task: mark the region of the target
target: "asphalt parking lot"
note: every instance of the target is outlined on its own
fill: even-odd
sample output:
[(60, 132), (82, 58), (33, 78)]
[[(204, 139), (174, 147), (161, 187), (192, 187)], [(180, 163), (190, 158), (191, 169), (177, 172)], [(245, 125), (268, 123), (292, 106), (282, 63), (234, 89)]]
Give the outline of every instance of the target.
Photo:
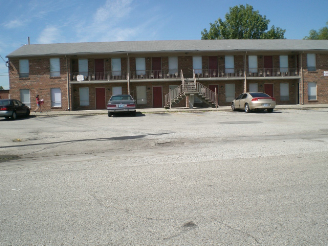
[(105, 114), (98, 115), (90, 114), (53, 116), (45, 114), (15, 121), (0, 119), (0, 245), (327, 245), (328, 239), (328, 147), (328, 108), (306, 110), (276, 110), (272, 113), (250, 113), (221, 111), (154, 114), (139, 113), (136, 117), (122, 116), (108, 118)]

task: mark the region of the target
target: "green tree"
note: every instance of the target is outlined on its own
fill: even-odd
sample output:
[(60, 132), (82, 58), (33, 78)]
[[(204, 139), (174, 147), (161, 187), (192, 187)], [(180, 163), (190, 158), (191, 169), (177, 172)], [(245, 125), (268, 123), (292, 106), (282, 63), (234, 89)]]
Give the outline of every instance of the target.
[(4, 90), (3, 86), (0, 86), (0, 90)]
[[(309, 36), (304, 37), (304, 39), (309, 40), (328, 40), (328, 27), (324, 27), (320, 29), (318, 30), (320, 31), (313, 30), (315, 29), (310, 30), (309, 35)], [(325, 24), (328, 25), (328, 22)]]
[(210, 28), (208, 32), (205, 28), (201, 33), (201, 39), (205, 40), (210, 39), (284, 39), (285, 30), (278, 27), (272, 26), (269, 31), (267, 31), (270, 20), (266, 19), (265, 15), (263, 16), (259, 14), (259, 11), (255, 11), (251, 5), (246, 4), (246, 6), (242, 5), (230, 7), (230, 12), (225, 15), (225, 22), (220, 18), (213, 23), (210, 23)]

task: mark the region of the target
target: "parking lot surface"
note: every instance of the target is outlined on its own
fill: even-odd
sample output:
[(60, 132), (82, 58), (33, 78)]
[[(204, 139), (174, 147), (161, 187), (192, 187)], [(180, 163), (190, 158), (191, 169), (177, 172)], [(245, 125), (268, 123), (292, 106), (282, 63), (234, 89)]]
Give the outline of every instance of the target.
[(138, 113), (136, 117), (126, 116), (89, 115), (33, 116), (12, 121), (0, 119), (0, 245), (326, 245), (328, 241), (328, 163), (328, 108), (306, 110), (276, 110), (272, 113), (250, 113), (221, 111), (154, 114)]

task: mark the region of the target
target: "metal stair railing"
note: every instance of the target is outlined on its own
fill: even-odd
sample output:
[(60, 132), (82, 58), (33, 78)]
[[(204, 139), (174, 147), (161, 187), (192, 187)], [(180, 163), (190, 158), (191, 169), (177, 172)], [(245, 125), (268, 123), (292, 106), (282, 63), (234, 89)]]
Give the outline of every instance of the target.
[(216, 91), (214, 92), (207, 87), (196, 81), (196, 77), (194, 69), (193, 72), (193, 78), (195, 86), (196, 91), (202, 98), (208, 102), (209, 102), (215, 105), (216, 109), (218, 106), (218, 94)]

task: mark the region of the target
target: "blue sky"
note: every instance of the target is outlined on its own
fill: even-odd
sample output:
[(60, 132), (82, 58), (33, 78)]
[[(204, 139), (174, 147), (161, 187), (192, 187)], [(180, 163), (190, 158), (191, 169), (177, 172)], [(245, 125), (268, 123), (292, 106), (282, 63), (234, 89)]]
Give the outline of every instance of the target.
[[(273, 25), (286, 29), (285, 37), (289, 39), (303, 39), (311, 29), (317, 30), (325, 26), (328, 19), (328, 0), (242, 0), (168, 0), (162, 1), (150, 0), (19, 0), (0, 0), (0, 55), (6, 60), (5, 56), (27, 43), (27, 38), (30, 37), (32, 44), (43, 43), (82, 42), (113, 41), (158, 40), (195, 40), (201, 38), (201, 32), (204, 28), (209, 29), (209, 23), (224, 17), (231, 7), (242, 4), (250, 4), (270, 21), (269, 28)], [(0, 85), (7, 89), (9, 88), (8, 71), (4, 62), (0, 57)]]

